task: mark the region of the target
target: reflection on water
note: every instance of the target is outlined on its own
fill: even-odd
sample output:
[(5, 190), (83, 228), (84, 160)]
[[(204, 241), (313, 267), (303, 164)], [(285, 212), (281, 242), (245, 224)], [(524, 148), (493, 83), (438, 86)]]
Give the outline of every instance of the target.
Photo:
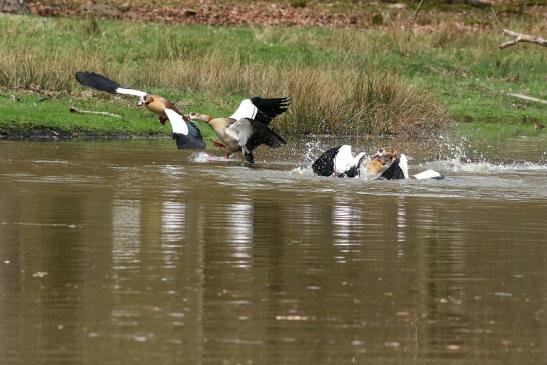
[(302, 153), (282, 150), (256, 160), (269, 160), (250, 169), (238, 162), (193, 163), (190, 153), (172, 150), (169, 142), (95, 143), (0, 143), (0, 363), (218, 363), (229, 364), (408, 363), (452, 363), (543, 362), (546, 356), (547, 243), (547, 169), (541, 156), (546, 145), (525, 141), (510, 144), (522, 153), (527, 162), (487, 160), (471, 164), (455, 158), (432, 162), (409, 147), (415, 169), (438, 168), (450, 178), (440, 182), (383, 182), (313, 177), (303, 166)]
[(163, 266), (167, 268), (175, 268), (179, 260), (178, 251), (180, 247), (179, 241), (184, 238), (185, 230), (184, 231), (185, 221), (185, 207), (184, 203), (172, 201), (164, 201), (162, 209), (161, 226), (161, 249), (163, 256)]
[(114, 199), (112, 203), (112, 253), (113, 269), (117, 271), (120, 270), (129, 269), (138, 267), (140, 262), (139, 257), (141, 243), (140, 242), (140, 201), (128, 200)]

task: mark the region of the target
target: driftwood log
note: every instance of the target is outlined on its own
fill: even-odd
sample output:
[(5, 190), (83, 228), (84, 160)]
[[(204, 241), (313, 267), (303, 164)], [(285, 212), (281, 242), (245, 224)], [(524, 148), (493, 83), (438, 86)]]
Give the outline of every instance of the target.
[(512, 46), (520, 42), (525, 42), (534, 43), (542, 46), (547, 47), (547, 40), (541, 37), (524, 34), (515, 32), (507, 29), (503, 29), (502, 32), (507, 35), (513, 38), (512, 40), (502, 43), (499, 48), (503, 49)]

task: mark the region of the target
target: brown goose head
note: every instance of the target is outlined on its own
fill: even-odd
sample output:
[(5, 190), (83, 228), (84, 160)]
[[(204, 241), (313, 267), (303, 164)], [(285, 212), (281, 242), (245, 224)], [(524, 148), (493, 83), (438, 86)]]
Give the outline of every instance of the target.
[(377, 160), (381, 162), (384, 164), (390, 163), (394, 160), (399, 156), (399, 154), (397, 150), (393, 148), (385, 148), (383, 147), (378, 149), (376, 153), (371, 157), (371, 160)]
[(206, 122), (209, 123), (212, 119), (212, 117), (206, 114), (204, 114), (193, 112), (191, 112), (185, 116), (189, 117), (188, 118), (188, 119), (193, 121), (193, 120)]
[(141, 106), (149, 104), (154, 101), (154, 96), (147, 94), (148, 95), (141, 96), (137, 104), (139, 106)]

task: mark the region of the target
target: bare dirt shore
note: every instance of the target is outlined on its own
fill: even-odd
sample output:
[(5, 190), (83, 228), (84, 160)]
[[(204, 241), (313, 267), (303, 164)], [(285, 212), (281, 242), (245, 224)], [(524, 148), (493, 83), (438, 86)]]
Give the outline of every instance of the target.
[[(217, 0), (161, 1), (149, 1), (139, 0), (135, 1), (115, 0), (97, 2), (73, 0), (47, 1), (27, 1), (28, 11), (32, 14), (42, 16), (67, 16), (150, 21), (178, 24), (200, 24), (226, 26), (248, 25), (253, 26), (293, 26), (325, 26), (334, 27), (365, 28), (407, 23), (409, 16), (413, 13), (418, 2), (407, 1), (395, 2), (381, 2), (365, 0), (341, 1), (317, 1), (299, 0), (277, 1), (250, 1), (244, 0), (222, 1)], [(443, 17), (464, 13), (468, 16), (483, 16), (474, 11), (480, 8), (489, 11), (490, 7), (465, 5), (471, 0), (447, 0), (451, 5), (443, 4), (434, 8), (424, 9), (423, 13), (433, 10), (435, 14), (443, 13)], [(491, 0), (498, 8), (499, 12), (510, 11), (524, 12), (529, 11), (537, 15), (537, 6), (545, 10), (541, 3), (532, 2), (523, 7), (514, 8), (511, 0)], [(475, 0), (470, 2), (476, 5), (487, 0)]]

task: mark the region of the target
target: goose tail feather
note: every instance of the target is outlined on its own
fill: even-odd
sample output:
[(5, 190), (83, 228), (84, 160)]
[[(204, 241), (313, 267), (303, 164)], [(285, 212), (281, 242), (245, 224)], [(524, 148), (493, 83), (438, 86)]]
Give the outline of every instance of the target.
[(177, 149), (203, 149), (206, 147), (205, 143), (201, 140), (193, 137), (192, 136), (179, 133), (173, 133), (173, 139), (176, 141)]

